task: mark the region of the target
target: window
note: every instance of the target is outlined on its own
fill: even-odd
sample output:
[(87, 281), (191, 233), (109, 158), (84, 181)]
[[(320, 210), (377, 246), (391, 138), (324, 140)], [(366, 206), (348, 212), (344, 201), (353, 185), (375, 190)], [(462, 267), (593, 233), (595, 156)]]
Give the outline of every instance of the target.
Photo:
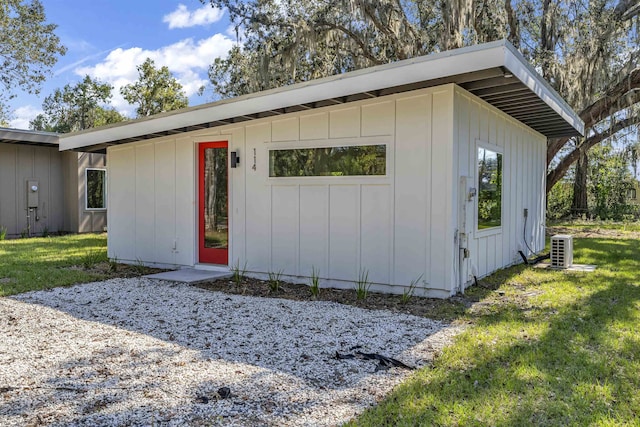
[(501, 226), (502, 210), (502, 154), (482, 147), (478, 147), (477, 155), (478, 169), (478, 209), (477, 214), (479, 230)]
[(86, 210), (93, 210), (106, 209), (106, 170), (102, 169), (87, 169), (86, 171)]
[(631, 200), (636, 200), (637, 196), (637, 193), (635, 188), (634, 188), (627, 190), (627, 198)]
[(353, 176), (386, 175), (386, 145), (343, 146), (314, 148), (270, 150), (269, 155), (269, 177), (333, 176)]

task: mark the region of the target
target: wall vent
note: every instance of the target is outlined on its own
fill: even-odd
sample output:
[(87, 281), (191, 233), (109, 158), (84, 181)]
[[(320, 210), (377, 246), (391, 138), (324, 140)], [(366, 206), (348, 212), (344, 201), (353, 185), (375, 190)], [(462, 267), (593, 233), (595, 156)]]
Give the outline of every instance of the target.
[(555, 268), (569, 268), (573, 263), (573, 236), (569, 235), (556, 235), (551, 237), (551, 266)]

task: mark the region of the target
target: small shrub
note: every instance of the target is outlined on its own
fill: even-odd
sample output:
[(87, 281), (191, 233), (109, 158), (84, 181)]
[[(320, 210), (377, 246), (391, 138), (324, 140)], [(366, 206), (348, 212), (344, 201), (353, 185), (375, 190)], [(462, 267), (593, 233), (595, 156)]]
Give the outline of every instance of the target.
[(135, 271), (139, 274), (141, 275), (145, 273), (146, 269), (144, 262), (139, 258), (136, 258), (136, 262), (134, 266)]
[(359, 274), (357, 279), (355, 288), (357, 300), (363, 300), (367, 298), (368, 294), (371, 284), (368, 279), (368, 270), (361, 270)]
[(42, 237), (49, 237), (50, 235), (50, 234), (49, 230), (47, 226), (45, 226), (42, 231)]
[(7, 227), (3, 226), (0, 226), (0, 241), (4, 240), (6, 239), (7, 231)]
[(232, 274), (232, 280), (236, 286), (239, 286), (244, 279), (245, 279), (247, 262), (245, 260), (245, 262), (242, 268), (240, 268), (240, 262), (238, 258), (235, 265), (231, 267)]
[(413, 296), (417, 285), (421, 280), (423, 276), (423, 274), (422, 274), (417, 278), (412, 280), (408, 288), (405, 288), (402, 295), (401, 299), (401, 303), (403, 304), (407, 304)]
[(82, 258), (82, 264), (85, 269), (91, 269), (97, 264), (102, 261), (102, 253), (98, 250), (90, 250), (86, 252)]
[(23, 229), (20, 234), (20, 237), (23, 239), (29, 237), (29, 231), (27, 229)]
[(114, 258), (109, 259), (109, 271), (113, 273), (116, 273), (118, 268), (118, 257), (116, 256), (112, 257)]
[(317, 298), (318, 297), (320, 292), (319, 279), (319, 270), (312, 266), (312, 270), (310, 282), (310, 291), (313, 298)]
[(280, 290), (281, 282), (281, 278), (283, 271), (282, 269), (277, 272), (270, 272), (268, 273), (269, 277), (268, 281), (268, 285), (271, 292), (277, 292)]

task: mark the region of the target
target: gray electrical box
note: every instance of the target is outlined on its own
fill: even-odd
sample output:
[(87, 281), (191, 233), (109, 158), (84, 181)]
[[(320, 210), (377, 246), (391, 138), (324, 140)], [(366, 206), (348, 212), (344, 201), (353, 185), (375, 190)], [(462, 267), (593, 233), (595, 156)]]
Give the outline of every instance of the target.
[(39, 182), (35, 180), (27, 180), (27, 208), (38, 208), (39, 204)]

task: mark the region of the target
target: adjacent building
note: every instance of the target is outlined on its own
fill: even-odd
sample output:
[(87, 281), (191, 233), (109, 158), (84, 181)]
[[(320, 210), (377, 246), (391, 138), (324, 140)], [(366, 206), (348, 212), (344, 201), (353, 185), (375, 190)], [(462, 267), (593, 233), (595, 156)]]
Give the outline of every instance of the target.
[(38, 236), (61, 232), (100, 232), (106, 230), (106, 155), (97, 153), (84, 153), (72, 151), (60, 152), (59, 147), (59, 134), (52, 133), (0, 128), (0, 228), (6, 229), (7, 237)]

